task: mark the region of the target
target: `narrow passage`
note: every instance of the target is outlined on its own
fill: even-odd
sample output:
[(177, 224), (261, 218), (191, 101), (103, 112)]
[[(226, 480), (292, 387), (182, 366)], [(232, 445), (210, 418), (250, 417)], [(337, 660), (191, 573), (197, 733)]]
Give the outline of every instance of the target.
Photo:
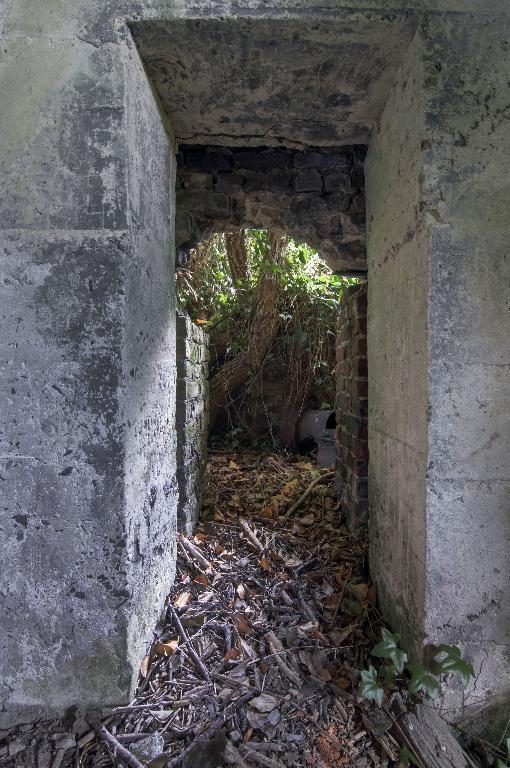
[[(391, 722), (375, 722), (367, 707), (356, 701), (359, 674), (380, 631), (374, 587), (368, 583), (366, 564), (367, 543), (365, 537), (355, 538), (340, 523), (331, 470), (318, 470), (307, 457), (246, 451), (241, 454), (213, 454), (208, 465), (208, 485), (201, 522), (192, 539), (179, 538), (176, 581), (169, 596), (164, 626), (160, 627), (142, 664), (138, 693), (129, 707), (118, 709), (103, 721), (108, 730), (132, 755), (144, 765), (192, 768), (211, 768), (226, 765), (281, 767), (287, 766), (360, 767), (397, 766), (400, 747), (388, 731)], [(111, 765), (107, 746), (95, 739), (84, 746), (80, 765), (92, 768)], [(315, 479), (315, 485), (290, 517), (288, 513)]]

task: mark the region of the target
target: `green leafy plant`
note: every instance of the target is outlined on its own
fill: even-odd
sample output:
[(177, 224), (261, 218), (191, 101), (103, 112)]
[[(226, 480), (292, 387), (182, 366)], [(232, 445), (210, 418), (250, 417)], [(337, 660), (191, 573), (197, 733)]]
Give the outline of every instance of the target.
[(377, 671), (371, 664), (368, 669), (361, 672), (360, 695), (367, 700), (374, 701), (379, 707), (382, 705), (384, 697), (384, 690), (379, 684), (378, 675)]
[(463, 659), (459, 647), (443, 644), (438, 647), (429, 669), (419, 662), (408, 662), (407, 654), (399, 647), (400, 637), (398, 633), (392, 633), (385, 628), (381, 628), (381, 640), (375, 645), (371, 652), (371, 656), (387, 661), (376, 670), (371, 664), (368, 669), (361, 672), (361, 683), (359, 689), (360, 696), (381, 706), (384, 699), (384, 689), (382, 685), (391, 690), (395, 685), (397, 677), (407, 672), (406, 680), (410, 693), (415, 694), (423, 691), (433, 699), (441, 693), (441, 676), (446, 675), (454, 675), (458, 676), (463, 687), (467, 687), (471, 678), (475, 678), (472, 665)]
[(270, 235), (266, 230), (245, 230), (241, 274), (233, 273), (228, 240), (224, 235), (214, 235), (192, 251), (188, 262), (175, 274), (178, 304), (188, 312), (192, 320), (205, 328), (209, 334), (211, 357), (210, 365), (211, 382), (226, 364), (242, 355), (247, 350), (257, 306), (258, 288), (262, 275), (275, 274), (282, 286), (278, 293), (276, 312), (277, 322), (269, 348), (260, 369), (249, 371), (240, 389), (227, 405), (227, 422), (223, 431), (242, 426), (245, 440), (253, 441), (255, 434), (249, 432), (250, 424), (266, 422), (269, 429), (273, 423), (264, 398), (264, 374), (278, 369), (286, 383), (285, 395), (287, 412), (299, 411), (311, 393), (316, 407), (332, 408), (335, 397), (335, 356), (336, 322), (343, 290), (357, 281), (333, 273), (316, 252), (305, 244), (287, 238), (283, 259), (273, 264), (268, 258)]
[(397, 646), (401, 636), (397, 633), (393, 634), (383, 627), (381, 631), (381, 640), (372, 650), (370, 654), (378, 658), (389, 659), (394, 663), (395, 670), (398, 674), (402, 673), (407, 659), (407, 654)]

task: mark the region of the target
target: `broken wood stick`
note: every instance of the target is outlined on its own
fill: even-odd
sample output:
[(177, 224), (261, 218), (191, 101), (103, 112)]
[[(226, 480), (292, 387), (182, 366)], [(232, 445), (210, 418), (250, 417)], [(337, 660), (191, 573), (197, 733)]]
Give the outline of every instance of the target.
[(197, 547), (191, 543), (188, 539), (181, 535), (179, 542), (185, 550), (200, 563), (201, 566), (207, 570), (213, 570), (210, 561), (206, 559)]
[(166, 768), (178, 768), (189, 754), (195, 750), (199, 744), (207, 741), (213, 737), (220, 730), (224, 724), (236, 711), (242, 704), (253, 698), (253, 690), (250, 691), (229, 704), (212, 722), (211, 724), (201, 731), (188, 747), (181, 751), (179, 755), (169, 760), (166, 765)]
[(183, 643), (189, 651), (190, 655), (206, 680), (210, 683), (210, 674), (194, 648), (187, 632), (183, 626), (171, 602), (169, 602), (167, 610), (171, 617), (173, 622), (177, 629)]
[(245, 535), (248, 540), (254, 547), (256, 549), (263, 553), (265, 550), (265, 548), (251, 529), (247, 521), (240, 517), (239, 523)]
[(292, 515), (298, 508), (308, 497), (316, 485), (324, 480), (329, 479), (334, 477), (336, 473), (334, 471), (330, 471), (321, 475), (313, 480), (301, 496), (289, 509), (284, 515), (280, 516), (280, 521), (285, 521), (289, 519)]
[(285, 650), (281, 642), (274, 633), (275, 632), (269, 631), (265, 636), (271, 651), (274, 655), (274, 659), (280, 670), (295, 686), (302, 686), (302, 681), (299, 675), (286, 664), (281, 657), (280, 653), (285, 651)]
[(144, 764), (138, 760), (138, 758), (119, 742), (117, 738), (111, 734), (99, 720), (98, 720), (92, 718), (88, 720), (89, 724), (97, 734), (99, 738), (105, 742), (113, 754), (114, 757), (118, 757), (128, 764), (132, 768), (145, 768)]

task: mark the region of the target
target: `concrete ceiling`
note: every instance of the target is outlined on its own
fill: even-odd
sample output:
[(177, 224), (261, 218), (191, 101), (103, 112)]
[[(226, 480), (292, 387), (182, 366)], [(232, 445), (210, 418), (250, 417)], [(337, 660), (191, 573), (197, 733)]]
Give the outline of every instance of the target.
[(133, 36), (178, 140), (188, 143), (250, 146), (329, 147), (367, 143), (373, 124), (381, 113), (399, 65), (414, 33), (414, 19), (406, 14), (339, 11), (335, 19), (288, 19), (284, 20), (251, 18), (210, 19), (184, 19), (138, 22), (131, 25)]

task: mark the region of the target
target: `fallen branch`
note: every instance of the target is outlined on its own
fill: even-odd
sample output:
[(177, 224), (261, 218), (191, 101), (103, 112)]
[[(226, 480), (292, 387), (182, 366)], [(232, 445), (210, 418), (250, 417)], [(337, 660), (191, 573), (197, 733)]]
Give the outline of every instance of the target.
[(246, 537), (253, 546), (262, 553), (265, 551), (265, 548), (259, 540), (246, 521), (242, 518), (239, 519), (239, 524), (243, 531)]
[(197, 745), (201, 742), (205, 742), (212, 738), (217, 732), (242, 704), (253, 698), (253, 692), (251, 689), (250, 692), (243, 695), (228, 705), (218, 717), (213, 720), (212, 723), (199, 734), (186, 749), (182, 750), (180, 754), (166, 763), (166, 768), (178, 768), (185, 759), (189, 753), (196, 749)]
[(211, 564), (203, 555), (198, 548), (193, 545), (189, 540), (182, 536), (181, 536), (179, 540), (180, 544), (189, 552), (189, 554), (193, 557), (199, 562), (201, 566), (207, 570), (212, 570)]
[(302, 685), (302, 681), (299, 675), (286, 664), (281, 657), (280, 653), (285, 650), (281, 642), (271, 630), (270, 632), (266, 633), (265, 637), (268, 642), (271, 651), (274, 655), (274, 659), (280, 670), (293, 684), (299, 687)]
[(104, 741), (112, 752), (114, 757), (119, 757), (128, 764), (132, 768), (145, 768), (144, 764), (137, 759), (132, 753), (119, 742), (117, 738), (110, 733), (98, 720), (90, 719), (88, 721), (90, 725), (98, 735), (100, 739)]
[(182, 624), (173, 606), (170, 601), (167, 610), (171, 617), (174, 624), (177, 628), (182, 641), (188, 650), (195, 663), (201, 672), (204, 678), (209, 682), (211, 680), (209, 671), (205, 666), (194, 648), (188, 634)]
[(302, 495), (289, 509), (284, 515), (280, 517), (280, 521), (287, 521), (292, 515), (299, 507), (308, 497), (317, 484), (318, 484), (324, 480), (329, 479), (334, 477), (336, 473), (334, 471), (330, 471), (321, 475), (313, 480), (309, 485)]

